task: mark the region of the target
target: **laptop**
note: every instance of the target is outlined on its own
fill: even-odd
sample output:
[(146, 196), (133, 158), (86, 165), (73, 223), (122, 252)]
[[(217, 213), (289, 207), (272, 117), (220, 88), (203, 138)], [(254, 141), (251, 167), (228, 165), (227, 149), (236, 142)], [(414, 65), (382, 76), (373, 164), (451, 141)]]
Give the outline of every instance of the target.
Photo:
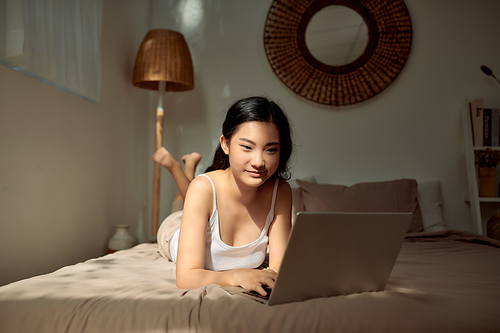
[(246, 290), (240, 287), (224, 287), (225, 290), (234, 295), (243, 295), (263, 304), (274, 305), (307, 300), (313, 298), (346, 295), (354, 293), (383, 291), (386, 285), (412, 219), (412, 213), (327, 213), (299, 212), (291, 232), (279, 272), (276, 279), (274, 288), (269, 290), (267, 299), (255, 292)]

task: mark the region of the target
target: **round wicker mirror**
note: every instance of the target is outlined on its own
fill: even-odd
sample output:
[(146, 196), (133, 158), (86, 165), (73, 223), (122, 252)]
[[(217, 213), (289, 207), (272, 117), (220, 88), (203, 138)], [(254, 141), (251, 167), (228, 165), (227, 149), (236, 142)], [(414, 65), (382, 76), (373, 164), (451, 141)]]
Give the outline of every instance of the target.
[[(266, 55), (273, 70), (283, 83), (297, 94), (309, 100), (326, 105), (340, 106), (362, 102), (380, 93), (394, 81), (404, 66), (409, 55), (412, 41), (412, 29), (410, 15), (403, 0), (384, 1), (380, 0), (274, 0), (268, 14), (264, 31), (264, 43)], [(322, 63), (312, 56), (306, 45), (305, 38), (306, 27), (314, 14), (329, 5), (342, 5), (351, 8), (362, 16), (368, 28), (368, 44), (361, 56), (349, 64), (338, 66), (333, 66)]]

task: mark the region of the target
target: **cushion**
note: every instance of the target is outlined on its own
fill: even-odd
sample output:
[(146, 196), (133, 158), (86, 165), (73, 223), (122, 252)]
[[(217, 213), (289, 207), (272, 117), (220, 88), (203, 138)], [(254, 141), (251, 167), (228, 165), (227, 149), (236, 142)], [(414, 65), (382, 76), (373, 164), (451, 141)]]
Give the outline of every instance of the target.
[[(299, 186), (296, 181), (298, 179), (294, 179), (289, 181), (289, 183), (292, 189), (292, 197), (293, 201), (292, 210), (292, 217), (291, 215), (292, 224), (295, 222), (296, 218), (296, 213), (302, 211), (304, 211), (304, 203), (303, 205), (301, 190)], [(316, 180), (314, 176), (309, 176), (307, 177), (303, 177), (299, 180), (315, 183), (316, 183)]]
[(304, 207), (304, 211), (315, 212), (413, 212), (413, 217), (408, 232), (418, 232), (423, 231), (422, 219), (417, 200), (417, 193), (418, 185), (416, 181), (412, 179), (402, 179), (390, 181), (380, 182), (360, 183), (350, 186), (327, 184), (320, 184), (297, 180), (297, 184), (301, 187), (301, 195)]
[(297, 182), (297, 180), (304, 181), (308, 182), (317, 183), (315, 176), (311, 175), (309, 176), (305, 176), (298, 178), (294, 179), (290, 179), (288, 182), (292, 188), (299, 188), (299, 186)]
[(443, 201), (442, 197), (441, 184), (439, 181), (429, 181), (425, 182), (418, 183), (418, 188), (417, 197), (419, 206), (421, 211), (423, 227), (424, 231), (431, 232), (447, 230), (446, 224), (445, 224), (442, 211)]

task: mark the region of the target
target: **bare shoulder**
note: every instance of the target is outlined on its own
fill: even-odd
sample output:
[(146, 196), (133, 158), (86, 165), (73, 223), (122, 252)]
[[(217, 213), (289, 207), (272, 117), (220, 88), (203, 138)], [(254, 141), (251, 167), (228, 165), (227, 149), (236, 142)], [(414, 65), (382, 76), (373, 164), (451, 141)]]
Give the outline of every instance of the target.
[(286, 181), (282, 179), (279, 180), (279, 181), (277, 197), (276, 198), (276, 204), (275, 209), (279, 212), (286, 212), (290, 210), (291, 210), (292, 202), (292, 190), (290, 184)]
[(291, 199), (292, 190), (290, 184), (285, 180), (280, 178), (278, 188), (279, 196), (284, 196), (288, 197), (288, 195)]
[(213, 192), (212, 185), (210, 181), (207, 177), (203, 176), (199, 176), (194, 179), (190, 183), (187, 191), (186, 196), (184, 207), (185, 212), (189, 214), (188, 212), (196, 212), (210, 215), (212, 211), (213, 203)]
[(189, 190), (203, 193), (208, 191), (208, 193), (212, 193), (212, 185), (210, 181), (207, 177), (200, 175), (192, 180), (188, 188), (188, 192), (191, 191)]

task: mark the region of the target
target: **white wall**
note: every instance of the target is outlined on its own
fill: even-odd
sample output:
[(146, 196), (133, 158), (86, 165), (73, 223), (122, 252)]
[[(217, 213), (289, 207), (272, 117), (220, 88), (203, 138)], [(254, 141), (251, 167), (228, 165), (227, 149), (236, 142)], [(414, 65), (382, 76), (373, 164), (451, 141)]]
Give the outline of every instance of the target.
[[(412, 50), (406, 66), (392, 85), (378, 96), (361, 104), (348, 107), (326, 107), (301, 99), (282, 84), (272, 71), (267, 61), (263, 47), (263, 29), (271, 0), (238, 1), (230, 0), (197, 1), (193, 0), (171, 2), (152, 0), (152, 22), (154, 27), (169, 28), (183, 32), (190, 47), (195, 65), (195, 91), (170, 95), (170, 138), (164, 143), (179, 156), (196, 149), (204, 155), (203, 166), (209, 165), (214, 145), (217, 141), (224, 113), (230, 104), (240, 97), (256, 94), (264, 94), (280, 102), (285, 108), (294, 124), (297, 146), (294, 168), (296, 177), (315, 175), (318, 181), (350, 185), (357, 182), (389, 180), (400, 178), (414, 178), (420, 181), (440, 179), (443, 188), (445, 218), (449, 228), (471, 230), (469, 206), (464, 201), (467, 191), (460, 109), (466, 100), (483, 97), (487, 106), (500, 106), (500, 85), (480, 71), (479, 67), (484, 63), (500, 74), (500, 46), (498, 35), (497, 15), (500, 11), (500, 2), (493, 0), (407, 0), (414, 30)], [(165, 203), (161, 213), (166, 214), (175, 191), (175, 185), (167, 175), (162, 177)]]
[(148, 143), (148, 113), (149, 92), (132, 86), (131, 81), (136, 52), (148, 28), (149, 7), (146, 2), (115, 0), (105, 0), (103, 5), (102, 43), (103, 67), (101, 101), (97, 104), (91, 103), (0, 65), (0, 251), (0, 285), (19, 279), (52, 271), (62, 266), (105, 254), (108, 240), (114, 232), (116, 223), (132, 224), (133, 233), (137, 234), (140, 209), (147, 204), (146, 184), (149, 157), (145, 148)]

